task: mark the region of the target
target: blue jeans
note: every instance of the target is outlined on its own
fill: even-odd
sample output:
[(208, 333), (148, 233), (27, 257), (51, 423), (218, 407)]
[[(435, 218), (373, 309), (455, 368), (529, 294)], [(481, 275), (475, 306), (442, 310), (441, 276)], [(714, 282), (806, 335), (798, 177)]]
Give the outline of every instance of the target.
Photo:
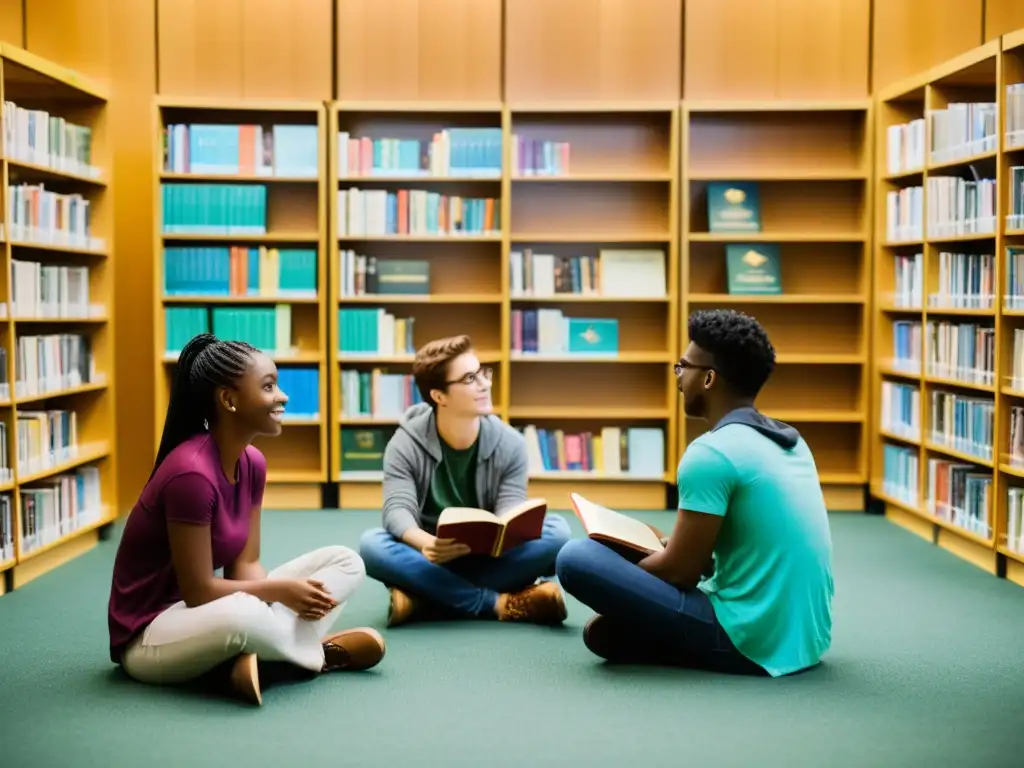
[(532, 584), (541, 576), (554, 576), (556, 558), (563, 545), (570, 539), (571, 531), (566, 520), (562, 516), (547, 514), (541, 538), (523, 543), (498, 558), (479, 555), (468, 555), (443, 564), (432, 563), (414, 548), (395, 538), (383, 528), (370, 529), (361, 536), (360, 554), (365, 564), (367, 575), (391, 587), (395, 587), (458, 615), (483, 616), (493, 615), (499, 594), (521, 590)]
[(556, 573), (563, 589), (603, 618), (585, 640), (592, 651), (610, 661), (634, 663), (648, 662), (766, 675), (763, 669), (741, 655), (717, 620), (711, 601), (700, 589), (681, 590), (639, 567), (599, 542), (589, 539), (577, 539), (567, 544), (557, 556)]

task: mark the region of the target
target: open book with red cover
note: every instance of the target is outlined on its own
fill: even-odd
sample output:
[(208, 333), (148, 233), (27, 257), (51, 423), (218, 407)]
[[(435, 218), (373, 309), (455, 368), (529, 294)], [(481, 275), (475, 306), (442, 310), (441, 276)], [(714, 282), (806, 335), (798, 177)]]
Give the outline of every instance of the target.
[(569, 493), (576, 514), (589, 538), (599, 541), (617, 552), (630, 561), (635, 563), (652, 553), (664, 549), (661, 539), (649, 526), (640, 521), (592, 502), (576, 493)]
[(443, 510), (439, 517), (435, 535), (440, 539), (453, 539), (470, 547), (472, 553), (497, 557), (527, 541), (540, 538), (547, 510), (547, 499), (529, 499), (499, 515), (481, 509), (464, 507), (450, 507)]

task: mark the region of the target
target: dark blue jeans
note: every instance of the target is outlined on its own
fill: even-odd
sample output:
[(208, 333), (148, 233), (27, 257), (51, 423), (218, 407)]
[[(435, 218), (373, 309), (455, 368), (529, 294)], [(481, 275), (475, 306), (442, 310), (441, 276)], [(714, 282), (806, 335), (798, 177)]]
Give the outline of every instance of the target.
[(603, 617), (586, 643), (592, 651), (610, 661), (632, 663), (653, 663), (713, 669), (741, 673), (766, 674), (763, 669), (741, 655), (718, 622), (710, 599), (698, 589), (681, 590), (646, 571), (599, 542), (589, 539), (579, 539), (570, 542), (559, 552), (556, 565), (556, 573), (563, 589)]
[(396, 539), (383, 528), (370, 529), (361, 536), (360, 551), (368, 576), (458, 614), (477, 616), (493, 615), (499, 594), (524, 589), (541, 577), (554, 575), (556, 558), (561, 548), (570, 539), (571, 531), (566, 520), (559, 515), (547, 514), (541, 539), (526, 542), (498, 558), (476, 555), (464, 556), (444, 564), (431, 563), (419, 551)]

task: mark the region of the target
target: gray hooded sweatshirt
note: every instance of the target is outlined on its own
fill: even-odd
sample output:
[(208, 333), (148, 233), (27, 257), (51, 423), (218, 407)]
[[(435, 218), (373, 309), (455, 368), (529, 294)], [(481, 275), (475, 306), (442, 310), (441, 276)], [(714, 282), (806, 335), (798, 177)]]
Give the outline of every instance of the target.
[[(409, 408), (400, 419), (399, 426), (385, 448), (383, 464), (383, 527), (397, 539), (411, 527), (418, 527), (432, 534), (436, 529), (437, 518), (423, 514), (435, 469), (443, 457), (433, 408), (428, 403), (420, 403)], [(476, 472), (476, 491), (481, 507), (497, 514), (527, 499), (528, 469), (526, 444), (523, 436), (495, 415), (481, 417)]]

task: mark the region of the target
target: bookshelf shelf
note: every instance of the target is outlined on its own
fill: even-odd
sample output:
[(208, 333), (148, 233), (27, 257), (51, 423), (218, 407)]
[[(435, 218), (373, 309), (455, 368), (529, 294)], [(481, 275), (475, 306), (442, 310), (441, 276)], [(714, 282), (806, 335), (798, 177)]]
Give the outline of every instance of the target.
[(155, 318), (157, 358), (156, 436), (160, 438), (179, 350), (194, 334), (208, 330), (223, 338), (242, 339), (267, 352), (278, 365), (281, 388), (289, 395), (289, 417), (280, 436), (255, 443), (269, 459), (268, 483), (264, 504), (272, 508), (320, 507), (322, 485), (329, 480), (329, 439), (327, 329), (328, 310), (326, 145), (327, 116), (323, 103), (256, 100), (212, 100), (157, 97), (154, 102), (154, 138), (157, 162), (156, 222)]
[[(639, 477), (581, 473), (579, 490), (598, 500), (621, 501), (620, 486), (632, 488), (631, 508), (664, 508), (666, 467), (671, 459), (675, 409), (669, 371), (675, 348), (676, 105), (591, 103), (555, 108), (545, 105), (354, 103), (342, 101), (329, 106), (332, 251), (330, 342), (335, 358), (331, 390), (336, 393), (331, 476), (339, 482), (342, 509), (379, 508), (381, 454), (403, 410), (417, 398), (408, 378), (414, 350), (429, 339), (461, 333), (472, 335), (482, 362), (494, 367), (494, 412), (522, 430), (539, 457), (539, 439), (567, 440), (570, 450), (594, 452), (594, 434), (630, 444), (641, 458), (650, 453), (656, 469)], [(524, 347), (526, 322), (537, 329), (540, 316), (548, 328), (593, 324), (593, 339), (614, 337), (609, 348)], [(662, 275), (652, 286), (628, 279), (603, 292), (594, 278), (599, 260), (622, 272), (622, 252), (639, 255), (641, 269)], [(416, 220), (411, 216), (415, 196), (444, 212), (448, 197), (471, 198), (463, 207), (480, 206), (455, 232), (444, 215)], [(545, 493), (555, 508), (569, 508), (563, 475), (543, 472), (543, 461), (535, 467), (530, 493)], [(365, 318), (396, 325), (396, 344), (363, 343), (353, 329)], [(636, 407), (624, 408), (615, 393), (630, 385)], [(526, 276), (542, 275), (536, 289)], [(637, 425), (658, 430), (628, 432)]]
[(600, 503), (632, 509), (665, 508), (665, 482), (673, 477), (676, 391), (670, 374), (677, 344), (678, 107), (664, 104), (615, 105), (573, 104), (557, 107), (512, 104), (508, 113), (510, 181), (509, 241), (505, 257), (509, 267), (509, 421), (525, 435), (531, 457), (530, 493), (545, 496), (555, 508), (568, 508), (567, 481), (573, 481), (572, 489)]
[[(107, 97), (102, 88), (27, 51), (2, 43), (0, 47), (0, 101), (4, 102), (5, 145), (0, 168), (4, 181), (0, 252), (4, 260), (0, 285), (0, 426), (0, 573), (0, 593), (20, 586), (82, 553), (99, 541), (99, 531), (113, 521), (117, 508), (112, 329), (113, 322), (112, 213), (111, 165), (106, 112)], [(54, 228), (24, 212), (52, 207), (60, 211)], [(26, 128), (30, 116), (45, 129), (30, 136)], [(49, 151), (59, 139), (63, 151)]]
[[(1009, 234), (1016, 208), (1014, 167), (1024, 165), (1013, 149), (1014, 122), (1020, 120), (1019, 96), (1024, 80), (1024, 51), (1007, 35), (889, 88), (878, 97), (879, 188), (876, 198), (875, 296), (881, 310), (876, 314), (874, 336), (878, 359), (890, 362), (876, 367), (873, 385), (873, 450), (871, 490), (892, 520), (990, 572), (998, 573), (1003, 559), (1007, 577), (1024, 585), (1018, 544), (1021, 473), (1014, 467), (1021, 393), (1013, 387), (1024, 351), (1017, 339), (1024, 331), (1021, 313), (1016, 309), (1018, 245)], [(911, 244), (892, 244), (892, 240), (916, 240)]]
[[(687, 346), (686, 322), (691, 311), (730, 306), (757, 317), (773, 339), (777, 354), (777, 370), (759, 398), (759, 406), (768, 414), (796, 425), (815, 454), (829, 509), (862, 510), (868, 465), (867, 431), (871, 265), (869, 253), (870, 239), (873, 106), (865, 100), (820, 101), (683, 102), (681, 113), (681, 329), (679, 355)], [(686, 417), (679, 403), (678, 455), (707, 425)], [(815, 313), (813, 326), (806, 321), (808, 311)], [(749, 291), (744, 285), (770, 285)]]

